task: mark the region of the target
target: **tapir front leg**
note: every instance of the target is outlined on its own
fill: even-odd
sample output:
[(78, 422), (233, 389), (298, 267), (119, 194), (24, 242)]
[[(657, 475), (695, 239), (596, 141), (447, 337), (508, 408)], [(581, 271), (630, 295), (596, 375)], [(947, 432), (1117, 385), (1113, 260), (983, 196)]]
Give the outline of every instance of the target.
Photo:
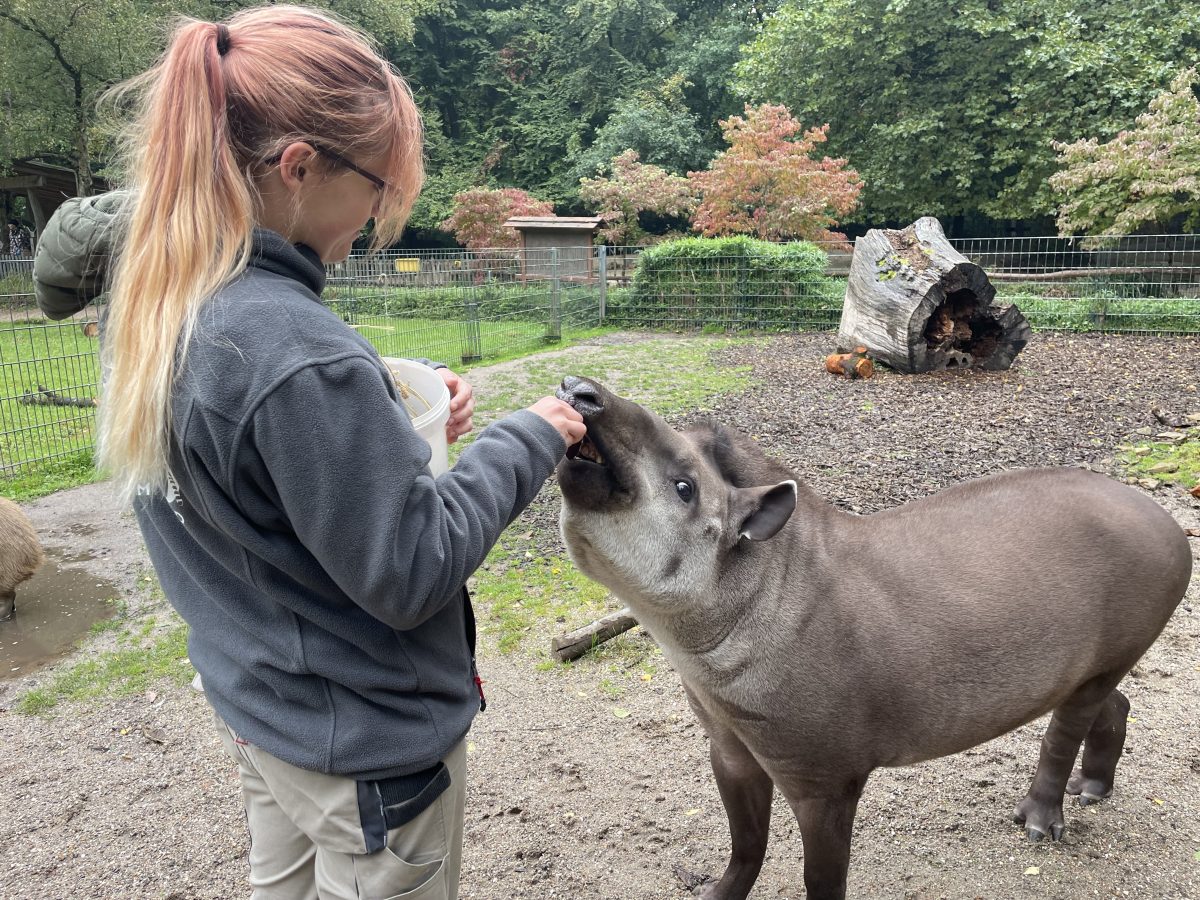
[(689, 698), (710, 739), (710, 760), (721, 798), (727, 814), (732, 840), (731, 858), (720, 880), (702, 885), (696, 890), (697, 896), (710, 900), (745, 900), (756, 881), (764, 861), (768, 839), (774, 783), (739, 738), (730, 730), (712, 719), (689, 693)]
[(803, 843), (804, 859), (804, 877), (807, 900), (845, 900), (853, 825), (857, 807), (866, 779), (862, 778), (847, 782), (831, 791), (825, 788), (820, 791), (823, 796), (788, 798), (798, 822)]

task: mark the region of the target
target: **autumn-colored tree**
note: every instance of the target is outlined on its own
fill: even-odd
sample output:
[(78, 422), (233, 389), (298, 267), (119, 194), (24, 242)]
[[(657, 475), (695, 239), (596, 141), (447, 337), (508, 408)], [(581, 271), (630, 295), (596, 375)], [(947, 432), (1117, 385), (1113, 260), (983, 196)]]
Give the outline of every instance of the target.
[(644, 212), (670, 218), (684, 218), (690, 214), (696, 203), (691, 184), (687, 178), (669, 173), (660, 167), (641, 163), (637, 150), (626, 150), (612, 159), (610, 176), (580, 179), (580, 196), (605, 222), (597, 236), (606, 243), (624, 245), (650, 243), (651, 237), (639, 224), (639, 214)]
[(863, 183), (856, 171), (847, 167), (845, 159), (811, 158), (815, 147), (826, 140), (828, 125), (812, 128), (800, 135), (802, 127), (784, 105), (745, 106), (745, 117), (733, 116), (719, 123), (729, 147), (715, 158), (705, 172), (692, 172), (688, 175), (701, 199), (692, 225), (705, 236), (748, 234), (767, 240), (794, 238), (817, 241), (843, 238), (830, 229), (855, 208)]
[(1200, 223), (1200, 104), (1196, 92), (1200, 77), (1195, 67), (1178, 73), (1169, 87), (1150, 102), (1148, 111), (1139, 116), (1134, 127), (1101, 144), (1095, 138), (1054, 145), (1063, 168), (1051, 177), (1051, 186), (1062, 199), (1057, 221), (1060, 233), (1099, 236), (1129, 234), (1145, 223), (1165, 223), (1182, 212), (1189, 215), (1184, 227), (1193, 228)]
[(543, 216), (553, 214), (553, 204), (538, 200), (523, 190), (512, 188), (493, 189), (474, 188), (454, 195), (452, 214), (438, 226), (442, 229), (452, 233), (458, 243), (472, 250), (487, 248), (519, 248), (519, 235), (514, 229), (502, 227), (505, 220), (515, 216)]

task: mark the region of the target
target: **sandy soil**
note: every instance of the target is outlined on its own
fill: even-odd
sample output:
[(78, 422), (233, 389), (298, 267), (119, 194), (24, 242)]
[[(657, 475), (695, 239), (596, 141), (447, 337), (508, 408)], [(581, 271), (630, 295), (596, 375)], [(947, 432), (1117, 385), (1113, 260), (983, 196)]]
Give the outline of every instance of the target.
[[(481, 661), (491, 704), (473, 728), (462, 897), (476, 900), (520, 898), (679, 898), (687, 895), (673, 870), (720, 873), (730, 837), (707, 761), (707, 741), (689, 711), (677, 680), (640, 629), (621, 637), (625, 652), (541, 671), (537, 651), (553, 633), (584, 623), (549, 624), (527, 653), (503, 656), (484, 646)], [(821, 371), (828, 335), (780, 337), (719, 355), (721, 363), (751, 365), (757, 384), (742, 396), (716, 402), (714, 416), (753, 433), (829, 501), (865, 514), (999, 468), (1043, 464), (1083, 465), (1114, 472), (1113, 451), (1139, 429), (1164, 430), (1148, 411), (1153, 402), (1181, 414), (1199, 411), (1200, 346), (1184, 340), (1039, 336), (1008, 373), (961, 373), (842, 382)], [(902, 900), (1113, 897), (1200, 898), (1200, 589), (1196, 581), (1167, 630), (1123, 685), (1134, 706), (1115, 796), (1096, 807), (1067, 806), (1065, 841), (1032, 845), (1009, 817), (1033, 773), (1043, 723), (1038, 722), (961, 755), (909, 768), (876, 772), (859, 807), (850, 880), (851, 896)], [(213, 898), (246, 897), (246, 841), (234, 768), (219, 748), (202, 695), (185, 686), (163, 685), (143, 696), (61, 708), (45, 719), (9, 710), (16, 697), (53, 673), (48, 669), (0, 687), (0, 898), (112, 897)], [(53, 494), (26, 507), (46, 544), (121, 587), (135, 616), (159, 604), (138, 578), (149, 568), (134, 522), (114, 505), (104, 484)], [(777, 798), (769, 856), (753, 898), (803, 897), (800, 840), (791, 814)], [(557, 489), (551, 484), (517, 524), (548, 549), (556, 546)], [(1176, 486), (1153, 492), (1185, 527), (1200, 527), (1199, 505)], [(657, 675), (643, 681), (638, 658), (657, 663)], [(602, 679), (623, 685), (619, 698), (603, 689)], [(471, 378), (486, 391), (487, 369)], [(571, 371), (571, 351), (563, 351), (563, 373)]]

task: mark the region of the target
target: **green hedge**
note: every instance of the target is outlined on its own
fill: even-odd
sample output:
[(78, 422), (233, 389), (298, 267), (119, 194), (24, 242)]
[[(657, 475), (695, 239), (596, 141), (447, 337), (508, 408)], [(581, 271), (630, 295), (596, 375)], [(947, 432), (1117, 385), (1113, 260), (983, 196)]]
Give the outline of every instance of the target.
[[(475, 287), (416, 288), (352, 285), (331, 285), (324, 293), (325, 301), (347, 321), (353, 323), (368, 317), (410, 318), (464, 321), (473, 317), (484, 320), (505, 319), (543, 321), (548, 317), (552, 301), (550, 281), (540, 281), (521, 284), (486, 284)], [(577, 313), (579, 307), (598, 304), (597, 288), (588, 285), (564, 284), (560, 287), (559, 302), (562, 313)]]
[(606, 317), (613, 325), (663, 327), (688, 330), (718, 327), (733, 330), (783, 330), (793, 328), (837, 326), (845, 282), (825, 275), (827, 256), (818, 246), (804, 242), (776, 244), (742, 236), (716, 239), (690, 238), (666, 242), (648, 248), (641, 254), (629, 290), (610, 291)]

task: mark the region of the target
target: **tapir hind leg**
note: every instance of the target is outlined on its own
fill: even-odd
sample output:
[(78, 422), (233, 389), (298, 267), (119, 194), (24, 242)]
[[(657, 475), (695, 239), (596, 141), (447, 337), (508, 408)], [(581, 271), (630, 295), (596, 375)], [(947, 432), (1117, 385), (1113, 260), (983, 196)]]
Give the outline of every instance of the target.
[(1118, 690), (1112, 690), (1084, 739), (1084, 748), (1081, 767), (1073, 772), (1066, 786), (1066, 794), (1078, 796), (1081, 806), (1097, 802), (1111, 795), (1115, 778), (1115, 770), (1122, 753), (1126, 734), (1126, 726), (1130, 705), (1128, 699)]
[[(1062, 836), (1065, 826), (1062, 808), (1063, 797), (1079, 748), (1099, 718), (1108, 719), (1114, 710), (1108, 705), (1121, 676), (1105, 675), (1092, 679), (1081, 686), (1055, 710), (1041, 743), (1041, 751), (1037, 769), (1028, 794), (1018, 805), (1014, 813), (1014, 820), (1025, 825), (1030, 840), (1039, 841), (1048, 835), (1057, 841)], [(1101, 749), (1095, 751), (1105, 763), (1110, 759), (1115, 769), (1116, 758), (1101, 740)]]

